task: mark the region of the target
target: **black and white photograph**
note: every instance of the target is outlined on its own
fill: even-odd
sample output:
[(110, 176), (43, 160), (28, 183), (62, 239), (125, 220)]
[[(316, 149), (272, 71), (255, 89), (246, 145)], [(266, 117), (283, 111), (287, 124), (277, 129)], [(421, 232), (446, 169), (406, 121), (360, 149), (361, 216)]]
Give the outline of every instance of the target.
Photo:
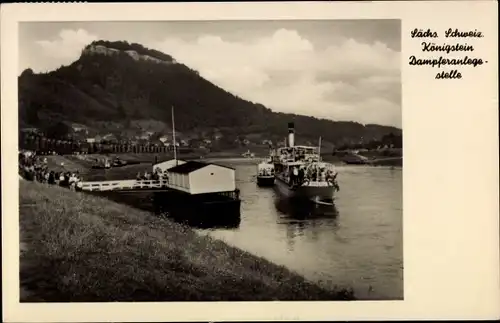
[(498, 4), (486, 1), (274, 2), (1, 4), (0, 17), (1, 44), (2, 268), (3, 320), (9, 322), (133, 322), (312, 321), (490, 319), (499, 318), (498, 199)]
[(400, 70), (401, 20), (301, 20), (295, 21), (61, 22), (33, 22), (19, 24), (19, 77), (20, 275), (20, 301), (28, 302), (193, 301), (358, 300), (403, 300), (401, 75)]

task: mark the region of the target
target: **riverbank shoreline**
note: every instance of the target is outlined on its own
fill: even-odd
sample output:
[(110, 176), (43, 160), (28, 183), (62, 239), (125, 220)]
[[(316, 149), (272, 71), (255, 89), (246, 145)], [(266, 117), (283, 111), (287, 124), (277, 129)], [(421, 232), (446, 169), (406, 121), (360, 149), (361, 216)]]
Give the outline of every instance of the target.
[(70, 302), (135, 301), (254, 301), (277, 300), (354, 300), (353, 291), (341, 290), (326, 290), (287, 269), (210, 237), (197, 234), (193, 229), (156, 216), (150, 213), (108, 200), (104, 198), (38, 183), (20, 180), (20, 237), (23, 248), (20, 256), (21, 302)]
[[(130, 166), (134, 164), (153, 164), (155, 161), (160, 162), (173, 159), (174, 155), (170, 153), (113, 153), (109, 154), (73, 155), (47, 155), (49, 169), (56, 171), (68, 171), (72, 172), (77, 170), (84, 173), (90, 170), (94, 164), (96, 160), (106, 158), (112, 159), (117, 158), (124, 161), (130, 162)], [(232, 161), (257, 163), (264, 157), (246, 158), (234, 153), (212, 153), (200, 159), (200, 156), (192, 154), (185, 154), (177, 156), (179, 159), (190, 160), (198, 160), (208, 162), (216, 162)], [(378, 152), (363, 153), (370, 161), (362, 165), (375, 167), (380, 166), (402, 167), (403, 161), (403, 156), (388, 157)], [(322, 160), (338, 165), (344, 164), (340, 155), (322, 154)]]

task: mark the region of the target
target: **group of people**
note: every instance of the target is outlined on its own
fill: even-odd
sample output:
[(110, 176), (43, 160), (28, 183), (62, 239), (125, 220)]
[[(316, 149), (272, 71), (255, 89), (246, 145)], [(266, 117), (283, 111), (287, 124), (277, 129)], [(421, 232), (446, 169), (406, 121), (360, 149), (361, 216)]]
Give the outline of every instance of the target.
[(275, 174), (274, 169), (272, 168), (263, 168), (259, 170), (259, 175), (264, 176), (271, 176)]
[(301, 149), (294, 150), (291, 148), (287, 149), (289, 150), (281, 150), (280, 160), (285, 161), (289, 160), (300, 161), (308, 161), (310, 162), (319, 160), (319, 156), (315, 153), (312, 151), (308, 151)]
[(312, 167), (309, 172), (308, 177), (313, 178), (311, 179), (316, 179), (320, 181), (326, 181), (328, 177), (328, 175), (332, 175), (333, 172), (330, 170), (326, 170), (326, 168), (324, 167)]
[(162, 174), (162, 172), (160, 168), (156, 168), (154, 172), (151, 172), (145, 171), (143, 175), (141, 172), (138, 172), (136, 178), (138, 180), (164, 180), (168, 181), (168, 175), (166, 172)]
[(302, 185), (306, 181), (318, 181), (327, 182), (334, 186), (338, 189), (338, 185), (336, 180), (337, 174), (332, 169), (328, 169), (325, 167), (320, 167), (314, 166), (307, 168), (304, 165), (293, 167), (291, 171), (289, 176), (291, 185)]
[(53, 185), (57, 185), (70, 188), (72, 191), (81, 188), (82, 179), (78, 171), (74, 172), (57, 172), (49, 170), (47, 164), (48, 162), (46, 157), (43, 158), (32, 151), (24, 151), (19, 154), (19, 173), (21, 177), (27, 180)]
[(305, 171), (304, 167), (300, 166), (302, 167), (293, 167), (293, 169), (291, 170), (289, 178), (290, 178), (290, 184), (293, 185), (300, 185), (304, 182), (305, 178)]

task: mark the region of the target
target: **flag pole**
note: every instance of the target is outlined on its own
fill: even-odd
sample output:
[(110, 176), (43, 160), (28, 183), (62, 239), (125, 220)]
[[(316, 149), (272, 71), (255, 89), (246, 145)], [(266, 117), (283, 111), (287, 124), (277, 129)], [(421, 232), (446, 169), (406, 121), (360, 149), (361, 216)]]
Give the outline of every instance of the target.
[(174, 155), (174, 159), (176, 163), (176, 165), (178, 165), (177, 158), (176, 145), (175, 128), (174, 110), (174, 109), (173, 105), (171, 110), (172, 114), (172, 127), (173, 135)]
[(319, 161), (321, 161), (321, 137), (320, 135), (319, 140), (318, 151)]

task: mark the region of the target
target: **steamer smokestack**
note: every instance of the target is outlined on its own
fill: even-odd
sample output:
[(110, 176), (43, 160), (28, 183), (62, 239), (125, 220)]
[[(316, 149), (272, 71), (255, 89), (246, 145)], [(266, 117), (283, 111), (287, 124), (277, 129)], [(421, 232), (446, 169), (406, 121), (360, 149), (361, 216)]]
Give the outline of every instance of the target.
[(294, 147), (294, 124), (295, 123), (292, 122), (288, 123), (288, 147)]

